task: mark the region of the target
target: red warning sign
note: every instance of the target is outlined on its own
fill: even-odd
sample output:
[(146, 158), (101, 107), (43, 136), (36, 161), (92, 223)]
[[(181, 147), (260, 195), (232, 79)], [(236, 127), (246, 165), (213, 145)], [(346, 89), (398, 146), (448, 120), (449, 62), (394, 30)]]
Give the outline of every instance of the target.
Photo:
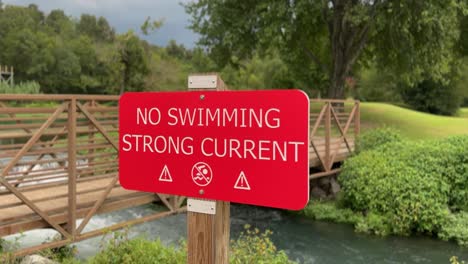
[(289, 209), (302, 209), (307, 203), (309, 195), (309, 99), (304, 92), (297, 90), (280, 90), (266, 91), (202, 91), (180, 92), (126, 93), (121, 96), (119, 104), (119, 172), (121, 185), (127, 189), (241, 203)]

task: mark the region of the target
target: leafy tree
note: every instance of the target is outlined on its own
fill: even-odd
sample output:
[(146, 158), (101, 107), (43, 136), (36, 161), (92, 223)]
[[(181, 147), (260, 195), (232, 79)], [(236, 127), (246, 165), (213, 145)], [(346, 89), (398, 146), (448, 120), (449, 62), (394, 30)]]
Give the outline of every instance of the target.
[(74, 26), (72, 22), (69, 18), (64, 12), (63, 10), (55, 9), (57, 10), (52, 10), (46, 18), (45, 20), (45, 24), (56, 34), (67, 34), (68, 36), (73, 33), (73, 28)]
[(110, 26), (108, 22), (105, 18), (101, 16), (98, 20), (97, 23), (97, 31), (99, 32), (98, 39), (102, 41), (113, 41), (115, 37), (115, 33), (114, 29)]
[(168, 46), (167, 44), (166, 50), (168, 54), (169, 55), (179, 59), (189, 59), (191, 56), (192, 55), (190, 51), (186, 49), (184, 45), (182, 44), (178, 45), (176, 41), (174, 40), (170, 40)]
[(133, 31), (130, 31), (118, 37), (117, 41), (119, 46), (118, 48), (120, 56), (120, 61), (123, 65), (122, 80), (122, 85), (120, 89), (120, 94), (122, 94), (125, 90), (127, 88), (133, 91), (142, 91), (144, 88), (144, 76), (149, 73), (148, 62), (146, 56), (145, 51), (140, 40)]
[(345, 96), (345, 80), (361, 65), (365, 66), (370, 60), (375, 60), (379, 66), (402, 74), (404, 81), (408, 83), (418, 83), (425, 74), (436, 80), (441, 80), (450, 70), (453, 46), (458, 36), (458, 12), (466, 7), (465, 1), (429, 0), (425, 1), (409, 0), (390, 1), (380, 0), (369, 1), (339, 0), (309, 1), (304, 0), (288, 1), (265, 0), (243, 1), (228, 0), (224, 1), (208, 0), (202, 0), (185, 4), (186, 11), (192, 16), (191, 29), (201, 35), (199, 44), (208, 47), (212, 56), (220, 66), (231, 64), (238, 67), (240, 59), (253, 56), (255, 50), (264, 50), (269, 46), (276, 46), (294, 74), (310, 87), (312, 83), (327, 82), (328, 97), (341, 98)]
[(95, 16), (94, 15), (86, 14), (82, 14), (79, 21), (77, 25), (77, 29), (79, 33), (84, 34), (92, 38), (92, 39), (96, 39), (97, 35), (98, 35), (97, 20)]
[(3, 57), (7, 63), (15, 67), (15, 71), (16, 77), (20, 80), (42, 80), (43, 76), (50, 70), (51, 65), (55, 63), (55, 58), (52, 53), (53, 45), (52, 39), (43, 32), (33, 32), (28, 28), (22, 30), (9, 32), (9, 33), (4, 40), (5, 46), (3, 53)]

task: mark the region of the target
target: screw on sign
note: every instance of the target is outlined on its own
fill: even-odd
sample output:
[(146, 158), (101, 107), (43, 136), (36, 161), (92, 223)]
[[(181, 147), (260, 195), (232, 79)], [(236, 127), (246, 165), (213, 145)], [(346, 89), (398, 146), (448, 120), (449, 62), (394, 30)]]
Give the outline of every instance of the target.
[(192, 178), (193, 182), (199, 186), (206, 186), (211, 183), (213, 176), (213, 174), (210, 166), (207, 164), (203, 162), (197, 162), (192, 168)]

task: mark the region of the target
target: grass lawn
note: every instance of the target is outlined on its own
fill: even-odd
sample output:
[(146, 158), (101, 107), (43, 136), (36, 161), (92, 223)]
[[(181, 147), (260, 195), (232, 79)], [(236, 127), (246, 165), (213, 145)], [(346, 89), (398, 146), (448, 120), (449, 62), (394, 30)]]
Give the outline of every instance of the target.
[(468, 118), (468, 108), (461, 108), (459, 111), (459, 116), (464, 118)]
[(415, 111), (385, 103), (361, 103), (361, 123), (362, 131), (382, 126), (387, 126), (394, 127), (402, 132), (403, 135), (413, 139), (419, 139), (436, 138), (459, 134), (468, 134), (468, 108), (465, 108), (460, 111), (460, 117), (450, 117), (434, 115)]

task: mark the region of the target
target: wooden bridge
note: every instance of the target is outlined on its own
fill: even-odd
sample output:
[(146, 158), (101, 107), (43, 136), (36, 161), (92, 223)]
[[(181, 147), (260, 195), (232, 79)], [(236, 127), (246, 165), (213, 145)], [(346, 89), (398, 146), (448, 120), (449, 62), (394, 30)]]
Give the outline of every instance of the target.
[[(118, 96), (64, 95), (7, 95), (0, 95), (0, 237), (38, 228), (53, 228), (61, 234), (63, 239), (20, 250), (15, 254), (24, 255), (46, 248), (60, 246), (79, 241), (132, 224), (136, 224), (179, 213), (185, 212), (184, 197), (171, 196), (123, 190), (118, 181)], [(310, 151), (311, 179), (337, 173), (339, 169), (339, 165), (354, 149), (355, 136), (359, 133), (359, 102), (332, 100), (311, 100), (311, 133)], [(96, 230), (84, 232), (86, 226), (94, 215), (149, 203), (160, 202), (168, 210)], [(77, 225), (78, 218), (83, 220)]]

